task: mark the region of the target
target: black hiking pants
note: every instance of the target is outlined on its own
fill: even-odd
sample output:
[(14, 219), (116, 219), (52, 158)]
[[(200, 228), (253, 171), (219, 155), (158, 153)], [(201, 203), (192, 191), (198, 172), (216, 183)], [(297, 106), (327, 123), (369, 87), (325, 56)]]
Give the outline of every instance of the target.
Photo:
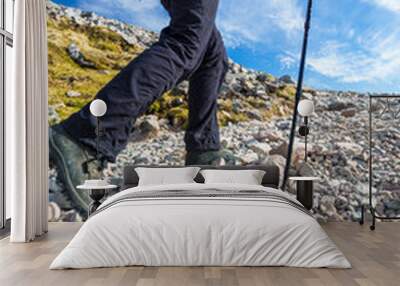
[[(218, 6), (218, 0), (161, 0), (163, 5), (169, 13), (171, 18), (169, 25), (161, 31), (159, 41), (133, 60), (114, 78), (97, 93), (96, 98), (104, 100), (108, 108), (106, 113), (101, 119), (103, 135), (100, 141), (100, 152), (108, 160), (113, 162), (120, 151), (124, 149), (132, 130), (135, 119), (145, 113), (151, 103), (167, 91), (184, 80), (189, 80), (189, 94), (188, 98), (189, 112), (189, 121), (185, 136), (186, 151), (218, 150), (220, 146), (219, 132), (216, 114), (217, 110), (217, 97), (227, 69), (227, 54), (221, 36), (215, 25), (215, 19)], [(72, 137), (84, 145), (95, 149), (95, 138), (96, 119), (91, 115), (88, 104), (78, 112), (72, 115), (61, 124)]]

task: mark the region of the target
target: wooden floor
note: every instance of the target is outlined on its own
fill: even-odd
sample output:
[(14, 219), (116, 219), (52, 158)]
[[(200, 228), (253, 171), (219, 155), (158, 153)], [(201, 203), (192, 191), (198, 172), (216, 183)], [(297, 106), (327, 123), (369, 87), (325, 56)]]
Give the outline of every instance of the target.
[(356, 223), (329, 223), (323, 226), (330, 236), (336, 243), (353, 265), (352, 269), (347, 270), (333, 269), (311, 269), (280, 267), (135, 267), (92, 269), (86, 270), (48, 270), (49, 264), (68, 242), (80, 227), (80, 223), (52, 223), (48, 234), (42, 238), (30, 244), (10, 244), (7, 238), (0, 241), (0, 286), (9, 286), (26, 285), (30, 286), (41, 285), (66, 285), (70, 286), (103, 285), (132, 285), (143, 286), (164, 285), (168, 286), (191, 285), (223, 285), (230, 286), (241, 285), (245, 286), (278, 285), (366, 285), (400, 286), (400, 223), (378, 223), (376, 232), (371, 232), (366, 225), (361, 227)]

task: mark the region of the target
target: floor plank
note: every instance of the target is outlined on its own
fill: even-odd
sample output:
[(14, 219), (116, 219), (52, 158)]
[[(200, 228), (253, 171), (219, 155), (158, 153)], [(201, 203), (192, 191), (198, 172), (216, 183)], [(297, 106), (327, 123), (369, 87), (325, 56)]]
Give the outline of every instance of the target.
[(332, 239), (345, 254), (352, 264), (353, 268), (348, 270), (338, 269), (314, 269), (279, 267), (135, 267), (76, 270), (62, 270), (52, 271), (48, 270), (49, 265), (58, 253), (63, 249), (80, 227), (81, 223), (51, 223), (48, 234), (29, 244), (10, 244), (7, 238), (0, 240), (0, 285), (4, 286), (67, 285), (82, 285), (86, 286), (97, 285), (176, 286), (218, 286), (222, 285), (233, 286), (301, 285), (308, 286), (320, 285), (389, 286), (399, 285), (398, 273), (400, 273), (400, 223), (380, 223), (374, 232), (370, 231), (367, 225), (361, 226), (355, 223), (328, 223), (322, 226)]

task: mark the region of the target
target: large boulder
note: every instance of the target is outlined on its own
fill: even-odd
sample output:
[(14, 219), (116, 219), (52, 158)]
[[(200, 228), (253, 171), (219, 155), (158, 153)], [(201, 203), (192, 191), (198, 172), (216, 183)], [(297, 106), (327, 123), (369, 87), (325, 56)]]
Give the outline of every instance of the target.
[(269, 155), (269, 156), (264, 159), (264, 160), (260, 162), (260, 165), (271, 166), (276, 166), (279, 168), (279, 172), (280, 178), (279, 185), (281, 185), (283, 181), (284, 172), (286, 163), (286, 158), (280, 155)]
[(341, 221), (343, 220), (341, 216), (339, 215), (335, 206), (335, 204), (336, 198), (333, 196), (323, 196), (320, 201), (319, 209), (321, 213), (322, 214), (326, 216), (328, 220), (335, 221)]
[[(293, 145), (292, 154), (292, 158), (295, 163), (296, 163), (301, 160), (304, 159), (304, 144), (300, 144), (299, 142), (295, 141)], [(271, 149), (270, 154), (273, 155), (279, 155), (285, 158), (287, 158), (288, 146), (288, 142), (285, 141), (278, 146), (274, 148)]]
[(71, 43), (68, 47), (67, 50), (68, 54), (72, 60), (73, 60), (79, 65), (82, 67), (87, 68), (95, 68), (96, 66), (94, 63), (86, 59), (84, 55), (81, 52), (79, 48), (75, 43)]
[(56, 222), (60, 220), (61, 214), (61, 210), (57, 203), (53, 202), (49, 202), (48, 207), (48, 221), (51, 222)]
[(316, 176), (316, 172), (313, 167), (310, 163), (303, 162), (299, 164), (296, 169), (297, 169), (297, 174), (298, 176), (307, 177), (312, 177)]
[(258, 156), (263, 157), (267, 156), (269, 153), (269, 152), (271, 149), (270, 145), (266, 143), (259, 142), (255, 140), (250, 143), (252, 144), (248, 144), (249, 148), (257, 154)]
[(258, 154), (251, 150), (250, 150), (244, 154), (240, 157), (241, 162), (245, 165), (255, 164), (258, 160), (259, 158)]
[(350, 108), (343, 110), (341, 113), (341, 115), (347, 118), (354, 117), (356, 115), (357, 111), (355, 108)]
[(287, 142), (283, 142), (283, 143), (276, 147), (271, 149), (270, 154), (271, 155), (277, 155), (281, 156), (285, 158), (287, 158), (288, 144)]
[(279, 81), (287, 84), (291, 84), (291, 85), (295, 84), (294, 80), (292, 79), (290, 75), (284, 75), (280, 77), (279, 80)]
[(258, 133), (257, 133), (253, 135), (254, 139), (255, 139), (261, 142), (266, 140), (270, 142), (277, 142), (283, 139), (281, 134), (275, 131), (265, 130), (259, 130)]
[(349, 108), (353, 108), (356, 106), (352, 103), (347, 101), (343, 101), (336, 97), (333, 97), (328, 104), (326, 109), (329, 111), (341, 111)]
[(142, 121), (139, 126), (140, 130), (141, 133), (147, 137), (152, 136), (157, 136), (158, 133), (160, 129), (160, 127), (157, 116), (153, 115), (148, 115), (143, 118)]

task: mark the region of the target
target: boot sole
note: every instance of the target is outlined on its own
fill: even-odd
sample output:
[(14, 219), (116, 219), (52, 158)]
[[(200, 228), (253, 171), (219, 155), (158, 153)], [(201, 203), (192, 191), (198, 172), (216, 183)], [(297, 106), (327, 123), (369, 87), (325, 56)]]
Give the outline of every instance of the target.
[(77, 206), (78, 204), (78, 209), (79, 213), (83, 214), (87, 214), (88, 209), (88, 205), (80, 196), (75, 188), (74, 184), (73, 184), (69, 174), (68, 170), (65, 166), (66, 164), (61, 152), (58, 148), (51, 135), (49, 137), (50, 145), (49, 143), (50, 151), (49, 156), (51, 160), (55, 162), (56, 166), (58, 167), (61, 172), (57, 174), (62, 177), (61, 178), (67, 190), (66, 194)]

